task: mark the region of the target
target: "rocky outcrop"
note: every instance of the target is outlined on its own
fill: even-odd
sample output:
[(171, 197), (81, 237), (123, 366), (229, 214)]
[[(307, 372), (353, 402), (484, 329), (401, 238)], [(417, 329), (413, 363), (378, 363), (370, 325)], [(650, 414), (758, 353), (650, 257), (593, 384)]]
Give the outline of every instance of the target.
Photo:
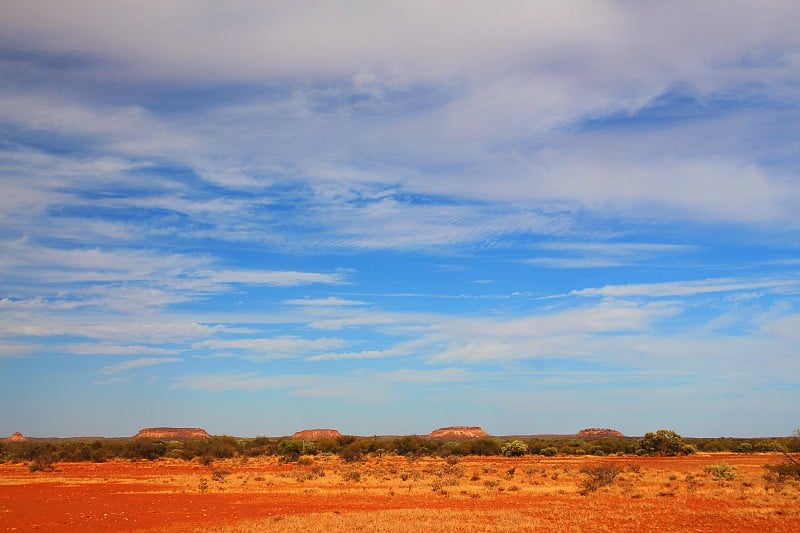
[(601, 428), (584, 428), (575, 435), (580, 438), (590, 438), (613, 437), (624, 437), (624, 434), (618, 431), (613, 429)]
[(158, 428), (146, 428), (139, 431), (133, 438), (145, 438), (166, 439), (177, 440), (200, 439), (210, 438), (210, 436), (204, 429), (198, 428), (174, 428), (160, 427)]
[(299, 431), (293, 434), (291, 438), (309, 440), (334, 439), (342, 436), (340, 432), (334, 429), (308, 429)]
[(483, 437), (488, 437), (489, 435), (481, 427), (475, 426), (455, 426), (451, 427), (448, 427), (436, 429), (427, 436), (430, 438), (442, 438), (459, 439)]
[(28, 440), (26, 436), (19, 432), (15, 432), (9, 437), (3, 440), (7, 442), (24, 442)]

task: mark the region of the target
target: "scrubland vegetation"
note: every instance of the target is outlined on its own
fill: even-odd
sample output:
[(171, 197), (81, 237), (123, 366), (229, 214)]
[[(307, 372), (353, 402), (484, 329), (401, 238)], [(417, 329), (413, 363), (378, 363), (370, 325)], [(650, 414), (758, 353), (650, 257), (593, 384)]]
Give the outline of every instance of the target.
[(698, 452), (733, 452), (740, 453), (777, 452), (800, 453), (800, 437), (760, 438), (684, 438), (671, 430), (659, 430), (641, 437), (582, 439), (569, 437), (529, 438), (478, 438), (458, 440), (434, 439), (420, 436), (376, 437), (345, 436), (313, 441), (288, 438), (239, 438), (228, 436), (216, 436), (205, 439), (181, 440), (139, 439), (34, 439), (23, 442), (0, 442), (0, 461), (29, 461), (39, 469), (45, 469), (56, 462), (101, 462), (112, 459), (149, 460), (168, 458), (191, 460), (196, 458), (203, 462), (236, 457), (276, 456), (290, 462), (302, 456), (312, 456), (320, 454), (337, 455), (347, 462), (355, 462), (371, 456), (395, 455), (420, 457), (497, 456), (518, 457), (528, 455), (556, 456), (659, 455), (665, 456), (686, 455)]
[(686, 439), (666, 429), (635, 438), (475, 438), (456, 441), (413, 436), (368, 438), (349, 436), (311, 441), (293, 438), (240, 438), (221, 436), (193, 440), (121, 439), (32, 440), (0, 443), (0, 509), (6, 522), (17, 529), (149, 531), (405, 531), (409, 523), (427, 531), (617, 531), (669, 530), (738, 531), (797, 530), (800, 526), (800, 436), (777, 439)]

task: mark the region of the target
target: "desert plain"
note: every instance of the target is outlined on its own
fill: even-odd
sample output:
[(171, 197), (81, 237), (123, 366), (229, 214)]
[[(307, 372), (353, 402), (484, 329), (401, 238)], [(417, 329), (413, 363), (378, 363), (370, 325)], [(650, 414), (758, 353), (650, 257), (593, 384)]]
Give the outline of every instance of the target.
[[(31, 472), (27, 463), (0, 463), (0, 531), (206, 531), (229, 532), (264, 531), (427, 531), (431, 532), (524, 531), (683, 531), (690, 532), (800, 531), (800, 482), (790, 479), (778, 483), (765, 477), (764, 465), (778, 462), (780, 453), (699, 453), (682, 457), (618, 456), (427, 457), (373, 456), (357, 462), (346, 462), (336, 455), (304, 456), (294, 463), (275, 457), (235, 458), (210, 461), (160, 458), (156, 460), (56, 463), (53, 470)], [(591, 474), (599, 468), (615, 473), (609, 484), (590, 488)], [(713, 473), (720, 464), (732, 479), (723, 479)]]

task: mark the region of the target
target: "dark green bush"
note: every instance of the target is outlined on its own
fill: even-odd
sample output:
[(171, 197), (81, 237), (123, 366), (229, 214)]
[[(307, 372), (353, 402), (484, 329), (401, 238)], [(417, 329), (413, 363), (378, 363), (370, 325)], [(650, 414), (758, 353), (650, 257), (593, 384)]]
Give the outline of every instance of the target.
[(190, 440), (185, 441), (180, 452), (182, 458), (187, 460), (199, 457), (207, 457), (213, 459), (221, 459), (235, 457), (239, 452), (239, 443), (234, 437), (226, 436), (216, 436), (211, 438)]
[(129, 441), (125, 447), (123, 454), (123, 458), (134, 459), (154, 460), (164, 456), (167, 452), (167, 443), (158, 439), (148, 439), (142, 438), (140, 439), (133, 439)]
[(470, 453), (465, 453), (461, 455), (489, 456), (499, 455), (501, 450), (501, 443), (498, 439), (488, 438), (479, 438), (477, 439), (470, 439), (462, 442), (462, 446), (465, 450), (468, 449)]
[(388, 449), (392, 450), (395, 454), (405, 456), (410, 455), (420, 455), (422, 451), (427, 450), (426, 442), (423, 438), (416, 436), (404, 436), (395, 438), (389, 443)]
[(673, 456), (680, 455), (687, 455), (697, 451), (694, 447), (685, 443), (680, 435), (671, 430), (661, 429), (654, 433), (650, 432), (645, 434), (638, 444), (638, 448), (645, 450), (646, 454), (653, 455)]

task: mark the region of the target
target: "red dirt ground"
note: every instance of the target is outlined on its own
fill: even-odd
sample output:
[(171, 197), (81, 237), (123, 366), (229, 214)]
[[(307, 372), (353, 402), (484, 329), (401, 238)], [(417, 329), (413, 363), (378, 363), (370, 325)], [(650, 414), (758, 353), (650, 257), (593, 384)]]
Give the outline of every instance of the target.
[[(688, 491), (681, 480), (689, 473), (701, 473), (706, 465), (725, 462), (735, 466), (742, 480), (760, 480), (763, 465), (776, 457), (717, 454), (680, 458), (605, 458), (601, 460), (625, 465), (635, 462), (642, 471), (625, 481), (584, 497), (579, 495), (574, 481), (563, 482), (565, 477), (578, 480), (580, 466), (599, 462), (600, 458), (465, 458), (458, 464), (465, 472), (462, 483), (448, 492), (431, 491), (428, 481), (404, 482), (387, 474), (409, 468), (406, 458), (385, 458), (354, 466), (341, 464), (334, 459), (309, 465), (279, 464), (272, 459), (220, 462), (208, 466), (179, 461), (84, 463), (59, 463), (54, 472), (29, 472), (26, 464), (0, 464), (0, 531), (168, 531), (207, 530), (224, 526), (317, 513), (378, 513), (396, 509), (457, 511), (463, 522), (482, 512), (515, 512), (524, 518), (516, 531), (692, 531), (715, 532), (746, 531), (800, 531), (800, 501), (796, 483), (778, 493), (751, 481), (722, 484), (706, 481), (698, 491)], [(505, 492), (483, 487), (488, 477), (503, 474), (512, 467), (517, 471)], [(317, 464), (328, 472), (316, 481), (301, 481), (292, 475), (309, 470)], [(446, 464), (441, 459), (422, 459), (411, 467), (429, 473)], [(361, 482), (345, 482), (336, 476), (350, 467), (365, 472)], [(490, 525), (479, 526), (476, 518), (470, 529), (447, 529), (453, 531), (491, 531)], [(213, 482), (214, 469), (225, 469), (228, 482)], [(541, 483), (523, 476), (522, 470), (543, 472)], [(480, 483), (468, 485), (469, 472), (480, 473)], [(478, 496), (466, 497), (467, 489), (484, 491)], [(208, 490), (198, 490), (200, 479), (207, 479)]]

